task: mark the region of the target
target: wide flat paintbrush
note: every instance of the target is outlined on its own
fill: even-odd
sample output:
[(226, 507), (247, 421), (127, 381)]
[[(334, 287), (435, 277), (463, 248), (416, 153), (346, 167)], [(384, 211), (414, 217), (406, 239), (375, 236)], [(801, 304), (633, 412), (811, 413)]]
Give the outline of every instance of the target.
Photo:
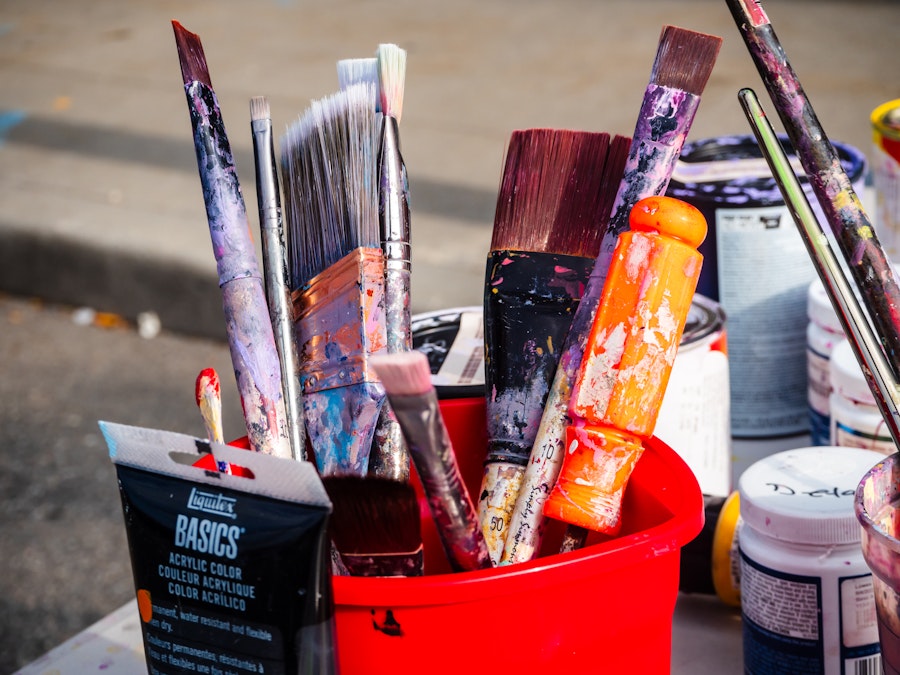
[(426, 496), (436, 528), (451, 567), (456, 571), (467, 571), (488, 568), (491, 562), (473, 503), (463, 481), (450, 438), (446, 429), (432, 382), (427, 356), (418, 350), (372, 357), (372, 364), (383, 381), (394, 412), (402, 428), (412, 460)]
[(664, 193), (691, 126), (721, 45), (722, 38), (666, 25), (662, 30), (649, 82), (645, 92), (612, 214), (590, 277), (571, 325), (548, 398), (532, 452), (532, 458), (547, 458), (543, 465), (545, 483), (532, 494), (537, 503), (529, 508), (527, 516), (529, 522), (521, 538), (512, 544), (516, 551), (507, 546), (502, 562), (511, 563), (529, 560), (538, 555), (543, 532), (543, 518), (540, 505), (555, 483), (564, 453), (565, 431), (569, 421), (568, 405), (600, 299), (606, 276), (619, 234), (627, 229), (630, 210), (641, 198)]
[(253, 450), (285, 457), (292, 457), (281, 382), (281, 369), (271, 323), (268, 314), (265, 293), (250, 232), (245, 206), (222, 117), (210, 79), (205, 57), (199, 37), (183, 28), (177, 21), (172, 21), (193, 131), (194, 141), (213, 249), (216, 260), (226, 322), (226, 331), (250, 444)]
[(331, 536), (347, 574), (354, 576), (422, 576), (424, 558), (418, 499), (412, 484), (383, 478), (345, 475), (323, 477), (323, 483), (333, 504), (333, 511), (330, 522)]
[(379, 238), (375, 188), (376, 182), (377, 131), (375, 125), (375, 88), (361, 83), (315, 102), (287, 131), (281, 142), (283, 183), (285, 195), (285, 221), (289, 234), (292, 281), (295, 307), (295, 335), (298, 342), (304, 413), (309, 440), (321, 475), (345, 474), (366, 475), (374, 431), (385, 397), (383, 387), (368, 365), (369, 355), (385, 350), (384, 311), (384, 267)]
[(304, 427), (299, 380), (299, 360), (293, 333), (293, 310), (288, 282), (287, 259), (280, 197), (269, 103), (266, 97), (258, 96), (250, 99), (251, 127), (255, 160), (263, 268), (268, 308), (279, 356), (287, 422), (294, 459), (306, 459)]
[(603, 176), (609, 148), (609, 134), (555, 129), (531, 129), (512, 132), (498, 196), (490, 251), (486, 263), (484, 301), (485, 373), (488, 446), (478, 503), (480, 522), (494, 564), (498, 561), (503, 550), (507, 527), (565, 337), (600, 246), (614, 192), (603, 192)]
[(726, 0), (747, 47), (786, 131), (863, 300), (896, 377), (900, 377), (900, 289), (891, 265), (840, 161), (837, 152), (829, 140), (759, 0)]

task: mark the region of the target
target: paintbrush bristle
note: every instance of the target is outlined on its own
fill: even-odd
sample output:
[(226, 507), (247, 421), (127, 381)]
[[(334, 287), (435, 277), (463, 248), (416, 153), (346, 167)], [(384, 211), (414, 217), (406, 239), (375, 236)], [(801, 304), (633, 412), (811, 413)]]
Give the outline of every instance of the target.
[(268, 100), (265, 96), (255, 96), (250, 99), (250, 111), (251, 121), (265, 120), (270, 118), (270, 106)]
[(430, 368), (427, 356), (423, 353), (415, 350), (390, 354), (378, 355), (370, 357), (370, 364), (379, 376), (386, 391), (389, 396), (416, 396), (428, 393), (433, 387)]
[(378, 69), (377, 60), (374, 56), (367, 58), (361, 58), (343, 59), (337, 62), (337, 70), (339, 86), (340, 89), (346, 89), (355, 84), (364, 83), (370, 83), (377, 87), (378, 83)]
[(298, 288), (353, 250), (360, 247), (380, 248), (377, 183), (377, 150), (378, 130), (375, 123), (375, 85), (359, 83), (325, 98), (313, 101), (310, 107), (286, 132), (281, 141), (282, 169), (285, 198), (284, 218), (290, 244), (291, 288)]
[(420, 510), (416, 493), (411, 484), (382, 478), (343, 475), (339, 476), (324, 476), (322, 480), (333, 506), (330, 522), (330, 533), (336, 549), (343, 555), (360, 556), (398, 555), (405, 556), (417, 553), (420, 561), (422, 545)]
[(701, 95), (710, 76), (722, 43), (722, 38), (677, 27), (666, 25), (662, 30), (657, 53), (651, 75), (651, 83), (684, 91), (696, 95)]
[(609, 147), (609, 133), (546, 129), (516, 130), (511, 136), (497, 200), (491, 246), (491, 250), (513, 250), (596, 257), (604, 231), (605, 214), (600, 212), (604, 170)]
[(379, 97), (380, 111), (386, 116), (394, 117), (399, 124), (401, 118), (405, 85), (406, 61), (406, 51), (394, 44), (380, 44), (376, 51), (379, 91)]
[(187, 30), (177, 21), (172, 21), (184, 84), (196, 81), (212, 88), (204, 51), (199, 36)]

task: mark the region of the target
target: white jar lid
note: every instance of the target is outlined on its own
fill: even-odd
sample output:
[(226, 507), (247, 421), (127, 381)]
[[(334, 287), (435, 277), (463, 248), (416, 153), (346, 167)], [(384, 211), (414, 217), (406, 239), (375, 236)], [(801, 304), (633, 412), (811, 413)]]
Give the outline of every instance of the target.
[(874, 406), (876, 402), (874, 397), (850, 343), (847, 339), (842, 339), (835, 345), (830, 356), (829, 367), (830, 382), (832, 389), (840, 395), (850, 400)]
[(802, 544), (842, 545), (860, 542), (861, 529), (854, 513), (854, 497), (857, 486), (871, 467), (884, 459), (884, 455), (876, 451), (850, 447), (816, 446), (780, 452), (758, 461), (745, 470), (739, 481), (740, 513), (743, 523), (764, 535), (781, 541)]
[(839, 334), (844, 334), (843, 328), (829, 296), (821, 279), (817, 278), (809, 285), (807, 299), (807, 315), (810, 320), (831, 332)]

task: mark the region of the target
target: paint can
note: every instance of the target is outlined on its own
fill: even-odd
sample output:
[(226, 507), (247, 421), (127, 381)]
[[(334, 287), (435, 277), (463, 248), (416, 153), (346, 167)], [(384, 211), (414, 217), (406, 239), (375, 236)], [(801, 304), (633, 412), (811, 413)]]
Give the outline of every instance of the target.
[(881, 660), (871, 573), (861, 551), (861, 531), (854, 512), (854, 495), (861, 478), (884, 456), (868, 450), (830, 446), (815, 446), (785, 451), (763, 459), (746, 470), (740, 480), (740, 515), (742, 523), (739, 539), (741, 567), (740, 584), (744, 661), (744, 672), (750, 675), (777, 672), (821, 673), (825, 675), (880, 672)]
[(809, 418), (810, 440), (812, 445), (827, 445), (834, 444), (831, 437), (830, 406), (830, 398), (832, 391), (830, 368), (830, 359), (834, 348), (845, 336), (838, 316), (821, 280), (818, 278), (809, 285), (807, 312), (809, 322), (807, 326), (807, 362)]
[[(728, 316), (731, 409), (731, 432), (734, 437), (751, 439), (794, 436), (808, 433), (806, 350), (806, 293), (817, 274), (799, 232), (753, 135), (715, 137), (685, 144), (666, 194), (689, 202), (702, 211), (710, 226), (708, 237), (700, 248), (704, 261), (697, 292), (719, 302)], [(852, 183), (862, 190), (866, 167), (865, 155), (848, 145), (833, 144)], [(826, 222), (798, 162), (794, 167), (821, 222)], [(783, 136), (782, 143), (789, 148), (788, 138)]]
[(830, 361), (830, 380), (832, 391), (829, 398), (830, 414), (830, 437), (832, 445), (868, 449), (887, 455), (894, 453), (897, 449), (851, 345), (845, 338), (835, 346)]
[(875, 108), (871, 115), (873, 131), (872, 177), (875, 194), (875, 230), (888, 258), (895, 261), (900, 260), (900, 98), (887, 102)]
[(727, 497), (732, 488), (729, 389), (729, 370), (725, 312), (718, 303), (704, 296), (695, 294), (689, 311), (684, 330), (657, 419), (654, 434), (677, 452), (691, 468), (697, 478), (704, 495)]
[(414, 314), (411, 317), (412, 347), (427, 356), (433, 381), (439, 400), (484, 397), (484, 350), (483, 309), (478, 306), (467, 306)]

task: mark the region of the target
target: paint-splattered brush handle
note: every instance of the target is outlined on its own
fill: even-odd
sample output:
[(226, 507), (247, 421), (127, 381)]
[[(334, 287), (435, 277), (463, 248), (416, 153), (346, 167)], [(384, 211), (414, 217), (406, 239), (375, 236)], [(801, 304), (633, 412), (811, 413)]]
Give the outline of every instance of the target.
[(280, 363), (267, 307), (265, 293), (249, 229), (245, 206), (220, 110), (213, 89), (202, 83), (195, 81), (186, 84), (185, 89), (194, 135), (194, 140), (213, 249), (217, 264), (219, 283), (222, 293), (227, 335), (250, 444), (253, 450), (285, 457), (291, 456), (282, 389)]
[(837, 242), (878, 333), (895, 377), (900, 377), (900, 291), (890, 263), (878, 241), (876, 234), (845, 171), (790, 63), (759, 0), (726, 0), (753, 60), (782, 122)]
[(408, 395), (390, 395), (390, 401), (404, 432), (412, 459), (426, 495), (437, 530), (452, 568), (458, 572), (490, 568), (491, 562), (478, 520), (473, 502), (465, 487), (448, 433), (441, 414), (436, 393), (432, 388), (427, 394)]
[(274, 146), (271, 119), (252, 119), (251, 126), (256, 169), (257, 197), (259, 211), (263, 268), (267, 302), (280, 362), (287, 424), (294, 459), (305, 459), (305, 436), (299, 380), (299, 359), (293, 333), (293, 309), (288, 281), (288, 267), (277, 174), (275, 166)]
[(548, 396), (510, 524), (501, 564), (527, 561), (536, 556), (539, 551), (544, 529), (542, 507), (559, 474), (564, 452), (566, 428), (569, 423), (568, 404), (596, 314), (618, 236), (627, 229), (630, 209), (642, 198), (664, 193), (699, 106), (700, 96), (678, 89), (651, 84), (646, 89), (612, 215), (598, 255), (571, 324)]
[[(405, 166), (400, 151), (397, 119), (386, 115), (383, 119), (382, 141), (379, 164), (379, 217), (384, 258), (385, 284), (384, 288), (386, 345), (389, 354), (412, 349), (410, 302), (411, 264), (409, 194)], [(369, 473), (376, 476), (407, 482), (410, 475), (410, 460), (401, 429), (388, 402), (382, 408), (375, 434), (375, 438), (370, 457)]]
[(640, 200), (631, 211), (631, 231), (621, 234), (569, 405), (572, 422), (567, 428), (565, 456), (559, 477), (544, 506), (544, 515), (588, 529), (614, 535), (621, 525), (621, 501), (634, 466), (643, 452), (643, 443), (651, 437), (702, 266), (702, 255), (696, 250), (708, 232), (704, 217), (695, 207), (674, 198), (657, 196)]
[(484, 304), (485, 336), (485, 378), (488, 444), (483, 478), (478, 501), (479, 517), (492, 559), (497, 564), (503, 551), (509, 523), (552, 381), (556, 371), (560, 352), (580, 298), (593, 266), (592, 258), (549, 253), (500, 250), (489, 253), (486, 267)]
[(803, 238), (809, 253), (857, 357), (861, 363), (869, 388), (896, 445), (900, 447), (900, 393), (890, 366), (879, 344), (879, 340), (866, 317), (853, 290), (814, 213), (781, 145), (754, 92), (748, 88), (739, 91), (739, 99), (746, 116)]

